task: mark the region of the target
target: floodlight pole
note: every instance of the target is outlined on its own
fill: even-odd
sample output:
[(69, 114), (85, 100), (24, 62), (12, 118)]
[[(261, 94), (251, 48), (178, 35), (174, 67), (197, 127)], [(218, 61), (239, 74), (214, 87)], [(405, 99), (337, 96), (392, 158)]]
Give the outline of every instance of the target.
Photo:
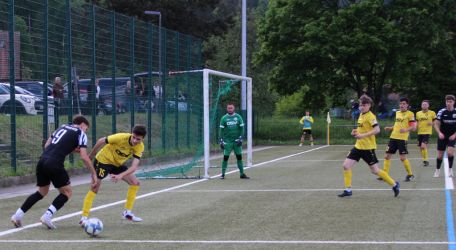
[(154, 15), (159, 16), (159, 74), (160, 84), (163, 85), (162, 76), (163, 69), (162, 71), (162, 16), (160, 11), (144, 11), (144, 14), (149, 15)]

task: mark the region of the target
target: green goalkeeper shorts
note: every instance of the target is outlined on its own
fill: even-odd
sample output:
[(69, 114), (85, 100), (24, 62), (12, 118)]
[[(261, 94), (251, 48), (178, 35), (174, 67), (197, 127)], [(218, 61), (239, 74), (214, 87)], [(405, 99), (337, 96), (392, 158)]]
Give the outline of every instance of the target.
[(225, 143), (224, 155), (228, 157), (233, 149), (235, 153), (237, 155), (242, 155), (242, 146), (237, 146), (235, 142), (231, 142), (233, 143)]

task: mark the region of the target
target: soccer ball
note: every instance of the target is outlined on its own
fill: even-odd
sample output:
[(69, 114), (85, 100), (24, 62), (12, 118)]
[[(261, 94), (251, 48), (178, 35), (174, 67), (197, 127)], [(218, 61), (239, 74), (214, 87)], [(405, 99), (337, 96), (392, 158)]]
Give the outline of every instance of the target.
[(103, 230), (103, 224), (101, 220), (97, 218), (90, 218), (86, 220), (84, 227), (84, 231), (89, 235), (93, 237), (94, 237), (100, 234)]

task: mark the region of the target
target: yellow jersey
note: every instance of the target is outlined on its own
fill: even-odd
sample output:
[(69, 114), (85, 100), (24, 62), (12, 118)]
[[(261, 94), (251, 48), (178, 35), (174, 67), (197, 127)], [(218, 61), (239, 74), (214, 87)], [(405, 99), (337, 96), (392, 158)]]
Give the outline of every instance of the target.
[[(432, 135), (432, 122), (436, 119), (436, 114), (434, 111), (430, 110), (429, 110), (425, 112), (421, 111), (417, 112), (416, 117), (417, 123), (418, 121), (417, 128), (418, 134), (427, 134)], [(428, 124), (430, 124), (431, 122), (431, 125)]]
[[(358, 119), (358, 125), (357, 132), (360, 134), (366, 133), (374, 129), (375, 126), (378, 126), (377, 120), (375, 115), (370, 111), (369, 111), (365, 113), (361, 113), (361, 114)], [(370, 136), (359, 139), (358, 138), (354, 147), (360, 150), (368, 150), (375, 149), (377, 148), (375, 135)]]
[(412, 126), (412, 122), (413, 124), (415, 122), (415, 118), (414, 113), (408, 110), (404, 112), (400, 111), (397, 111), (396, 114), (395, 122), (393, 128), (393, 130), (390, 137), (392, 139), (404, 140), (408, 140), (409, 134), (409, 132), (401, 133), (400, 134), (400, 129), (404, 128), (408, 128)]
[(103, 164), (107, 164), (112, 165), (118, 167), (122, 166), (125, 161), (132, 157), (139, 159), (141, 158), (144, 150), (144, 145), (142, 142), (134, 146), (130, 144), (130, 139), (133, 134), (127, 133), (118, 133), (106, 137), (106, 145), (97, 153), (96, 158), (97, 161)]

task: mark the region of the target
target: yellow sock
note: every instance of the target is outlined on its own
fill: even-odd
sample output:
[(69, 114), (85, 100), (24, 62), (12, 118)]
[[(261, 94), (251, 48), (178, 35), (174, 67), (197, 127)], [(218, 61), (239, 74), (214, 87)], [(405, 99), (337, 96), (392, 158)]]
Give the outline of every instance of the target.
[(395, 181), (390, 177), (388, 173), (383, 170), (380, 169), (378, 173), (376, 174), (380, 177), (387, 183), (392, 186), (396, 185), (395, 184)]
[(423, 160), (424, 161), (428, 161), (428, 153), (427, 148), (423, 148), (425, 149), (421, 149), (421, 153)]
[(386, 171), (384, 172), (389, 173), (391, 162), (391, 160), (390, 159), (386, 159), (384, 160), (383, 171)]
[(96, 193), (90, 190), (89, 191), (88, 193), (87, 193), (83, 203), (82, 214), (82, 216), (88, 217), (90, 209), (91, 209), (93, 201), (96, 195)]
[(136, 196), (137, 191), (139, 190), (139, 186), (137, 185), (130, 185), (128, 190), (127, 193), (125, 208), (126, 210), (130, 210), (130, 212), (133, 208)]
[(352, 182), (352, 170), (350, 169), (348, 170), (344, 170), (344, 180), (345, 188), (351, 188)]
[(412, 175), (412, 172), (410, 163), (408, 159), (405, 159), (403, 162), (403, 163), (408, 175)]

